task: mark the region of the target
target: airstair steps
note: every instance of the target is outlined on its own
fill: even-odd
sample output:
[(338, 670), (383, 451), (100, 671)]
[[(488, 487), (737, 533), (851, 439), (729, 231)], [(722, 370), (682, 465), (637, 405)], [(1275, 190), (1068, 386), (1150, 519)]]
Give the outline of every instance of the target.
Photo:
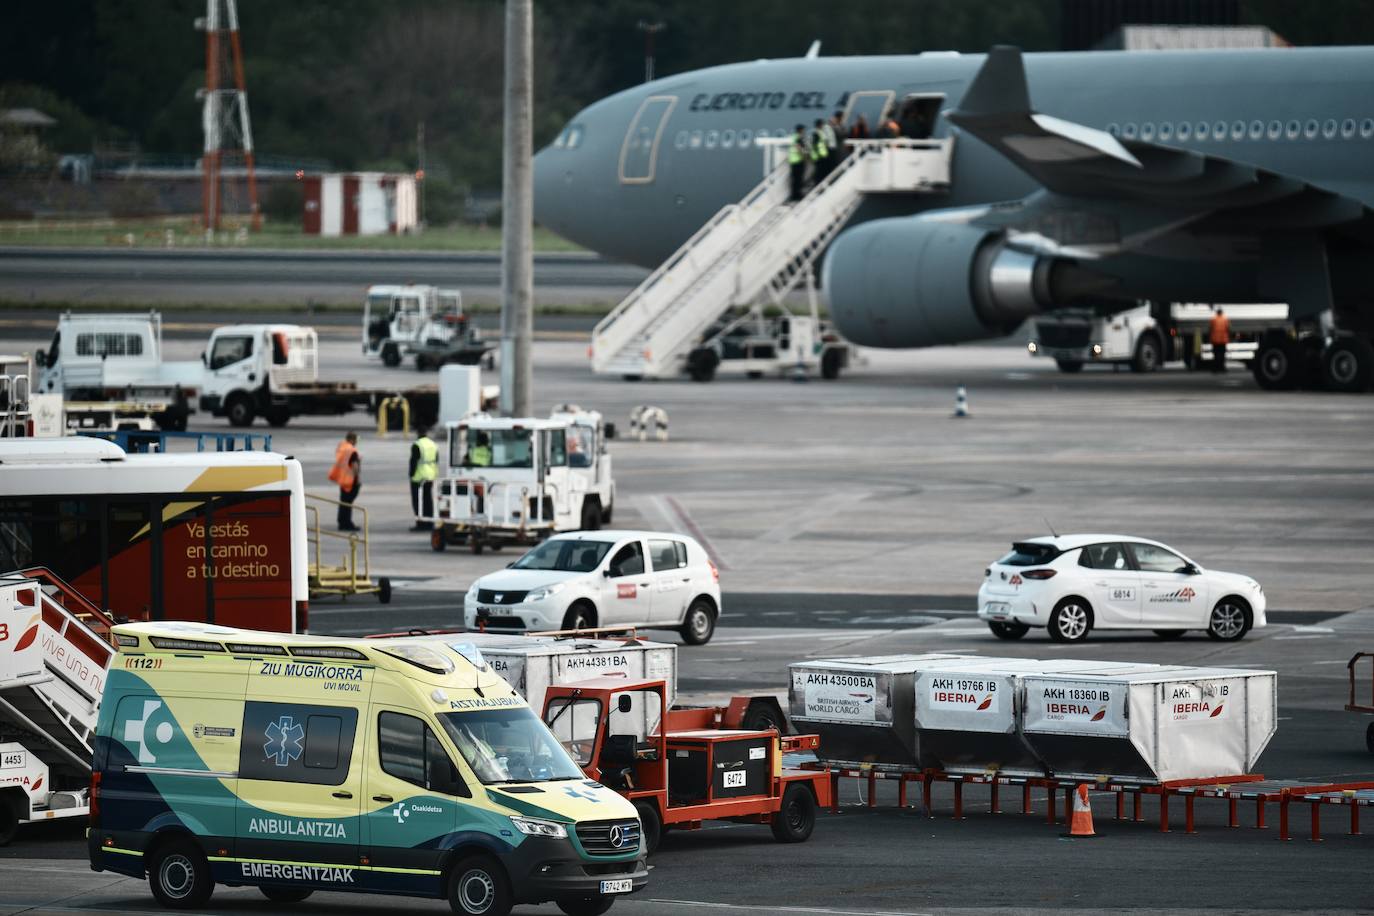
[[(952, 140), (850, 141), (850, 154), (800, 202), (789, 202), (789, 168), (783, 163), (767, 169), (764, 179), (738, 203), (725, 206), (595, 327), (591, 342), (592, 367), (596, 373), (634, 377), (668, 377), (680, 372), (692, 347), (732, 308), (750, 305), (766, 294), (776, 305), (811, 273), (815, 261), (847, 223), (866, 195), (878, 193), (937, 193), (948, 187)], [(774, 154), (786, 151), (770, 140)]]

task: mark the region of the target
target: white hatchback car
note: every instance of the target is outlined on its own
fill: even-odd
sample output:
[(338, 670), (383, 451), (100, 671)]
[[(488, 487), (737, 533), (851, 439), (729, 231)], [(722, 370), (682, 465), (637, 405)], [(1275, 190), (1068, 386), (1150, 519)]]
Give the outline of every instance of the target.
[(1046, 627), (1052, 640), (1067, 642), (1083, 641), (1092, 629), (1151, 629), (1161, 638), (1176, 638), (1188, 630), (1205, 630), (1212, 639), (1239, 640), (1253, 627), (1265, 626), (1266, 601), (1260, 584), (1246, 576), (1205, 569), (1162, 543), (1117, 535), (1083, 534), (1036, 538), (1013, 544), (1013, 550), (988, 568), (978, 594), (978, 615), (1000, 639), (1019, 639), (1032, 627)]
[(678, 630), (687, 644), (698, 645), (709, 642), (722, 610), (718, 571), (701, 546), (689, 537), (668, 533), (602, 530), (561, 533), (538, 545), (508, 567), (474, 581), (464, 598), (464, 623), (467, 628), (501, 632), (516, 632), (622, 626)]

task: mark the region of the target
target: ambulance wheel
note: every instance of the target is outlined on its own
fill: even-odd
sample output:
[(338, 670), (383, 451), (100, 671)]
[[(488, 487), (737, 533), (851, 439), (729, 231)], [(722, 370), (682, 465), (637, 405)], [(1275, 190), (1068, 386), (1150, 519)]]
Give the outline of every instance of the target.
[(1066, 373), (1076, 373), (1082, 370), (1084, 363), (1081, 361), (1073, 360), (1057, 359), (1056, 362), (1060, 371)]
[(259, 890), (270, 901), (281, 903), (292, 903), (304, 901), (312, 895), (313, 889), (305, 888), (278, 886), (260, 886)]
[(559, 900), (557, 905), (561, 912), (570, 916), (600, 916), (610, 910), (615, 901), (613, 896), (598, 896), (593, 897)]
[(813, 832), (816, 820), (816, 802), (809, 789), (799, 783), (793, 783), (788, 786), (784, 793), (779, 811), (772, 816), (771, 826), (774, 839), (783, 843), (797, 843), (806, 841)]
[(1217, 602), (1209, 617), (1207, 634), (1212, 640), (1233, 641), (1243, 638), (1252, 626), (1251, 611), (1246, 603), (1237, 598), (1228, 596)]
[(988, 621), (989, 630), (998, 638), (1005, 640), (1018, 640), (1025, 636), (1031, 628), (1027, 625), (1015, 622)]
[(507, 876), (498, 862), (487, 854), (474, 854), (463, 859), (452, 869), (448, 894), (450, 905), (454, 912), (463, 916), (508, 916), (514, 903)]
[(435, 552), (443, 552), (446, 548), (448, 539), (442, 525), (435, 528), (431, 533), (431, 549)]
[(679, 631), (685, 643), (692, 645), (703, 645), (709, 642), (714, 632), (716, 617), (714, 609), (709, 601), (699, 598), (690, 605), (681, 627)]
[(385, 604), (389, 604), (392, 596), (392, 586), (389, 577), (381, 577), (378, 581), (378, 598), (380, 603)]
[(1049, 619), (1048, 630), (1050, 638), (1057, 642), (1079, 642), (1085, 640), (1092, 627), (1092, 611), (1087, 602), (1077, 597), (1070, 597), (1062, 600), (1056, 605)]
[(162, 906), (168, 908), (189, 909), (201, 907), (209, 900), (214, 887), (206, 858), (194, 843), (184, 840), (174, 840), (156, 848), (148, 864), (148, 877), (152, 894)]
[(381, 358), (384, 365), (390, 368), (398, 366), (401, 362), (401, 356), (399, 347), (393, 342), (388, 342), (382, 346)]
[(1374, 722), (1372, 722), (1367, 726), (1365, 738), (1367, 750), (1374, 755)]
[(225, 408), (225, 414), (231, 426), (242, 428), (251, 426), (255, 417), (255, 410), (251, 398), (246, 394), (239, 392), (229, 396)]
[(561, 629), (566, 630), (578, 630), (595, 628), (597, 620), (595, 608), (588, 601), (577, 601), (565, 614)]
[(16, 805), (11, 799), (0, 796), (0, 847), (9, 845), (13, 840), (17, 832), (19, 817)]
[(639, 817), (641, 825), (642, 842), (646, 857), (653, 854), (658, 847), (663, 831), (662, 821), (657, 808), (651, 803), (639, 800), (634, 806)]

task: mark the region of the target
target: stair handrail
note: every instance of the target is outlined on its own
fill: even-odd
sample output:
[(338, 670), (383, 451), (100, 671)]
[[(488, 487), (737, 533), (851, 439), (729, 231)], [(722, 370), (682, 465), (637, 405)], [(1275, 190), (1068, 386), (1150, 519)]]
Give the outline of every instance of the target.
[[(625, 299), (598, 322), (593, 329), (593, 342), (602, 335), (625, 314), (643, 301), (648, 291), (659, 283), (663, 277), (688, 257), (699, 242), (726, 220), (737, 213), (747, 212), (750, 207), (784, 178), (788, 168), (784, 165), (777, 168), (764, 177), (741, 201), (724, 206), (655, 270), (638, 285)], [(610, 348), (618, 351), (619, 346)]]
[[(33, 566), (0, 575), (0, 578), (15, 577), (34, 579), (53, 587), (59, 594), (63, 600), (53, 597), (45, 592), (45, 596), (65, 610), (102, 640), (114, 645), (112, 629), (115, 625), (115, 619), (105, 610), (100, 608), (73, 586), (47, 566)], [(79, 611), (67, 606), (65, 600), (72, 600), (80, 607)], [(85, 614), (90, 619), (83, 619), (81, 614)]]

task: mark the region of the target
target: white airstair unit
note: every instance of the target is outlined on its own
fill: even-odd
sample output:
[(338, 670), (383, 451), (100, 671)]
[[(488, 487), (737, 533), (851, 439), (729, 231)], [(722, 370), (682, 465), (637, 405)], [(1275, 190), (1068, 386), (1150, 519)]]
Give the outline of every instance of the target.
[(730, 310), (755, 306), (762, 300), (785, 309), (784, 298), (800, 284), (811, 280), (814, 263), (844, 227), (867, 194), (938, 193), (948, 188), (953, 140), (848, 140), (849, 154), (799, 202), (790, 202), (789, 168), (785, 162), (788, 139), (763, 140), (766, 177), (738, 203), (725, 206), (594, 328), (590, 349), (594, 373), (649, 378), (673, 377), (684, 371), (690, 352), (702, 344)]

